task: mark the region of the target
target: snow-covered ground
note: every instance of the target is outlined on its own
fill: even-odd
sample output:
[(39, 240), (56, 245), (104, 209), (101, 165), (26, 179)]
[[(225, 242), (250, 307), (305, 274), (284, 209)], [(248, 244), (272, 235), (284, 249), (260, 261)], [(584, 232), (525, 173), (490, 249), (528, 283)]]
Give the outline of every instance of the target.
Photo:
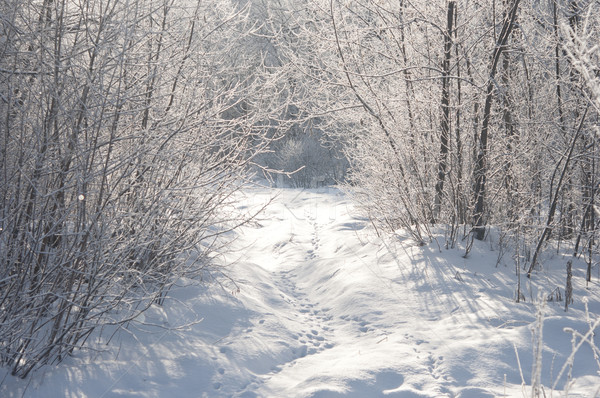
[[(443, 239), (419, 248), (403, 237), (378, 238), (370, 223), (356, 214), (349, 199), (337, 189), (303, 190), (250, 189), (239, 201), (241, 209), (255, 209), (276, 198), (256, 222), (243, 228), (234, 244), (235, 251), (216, 259), (223, 264), (232, 264), (223, 271), (230, 277), (218, 276), (209, 285), (184, 280), (171, 293), (172, 299), (161, 308), (153, 307), (128, 330), (113, 334), (110, 347), (93, 341), (96, 352), (79, 352), (59, 365), (38, 371), (28, 380), (17, 380), (0, 370), (0, 397), (384, 397), (456, 397), (531, 396), (534, 335), (537, 309), (533, 302), (541, 291), (547, 296), (558, 286), (564, 295), (565, 265), (571, 256), (547, 255), (543, 260), (545, 271), (521, 280), (526, 302), (515, 303), (516, 281), (512, 252), (502, 253), (497, 241), (477, 242), (467, 260), (462, 249), (443, 249)], [(573, 368), (567, 367), (560, 379), (556, 379), (571, 352), (571, 335), (562, 329), (569, 327), (584, 334), (589, 330), (584, 303), (586, 298), (594, 321), (600, 314), (600, 288), (596, 274), (589, 288), (585, 287), (583, 262), (574, 261), (574, 303), (566, 313), (563, 302), (549, 302), (543, 307), (544, 319), (541, 379), (546, 396), (564, 396), (568, 373), (570, 377), (569, 397), (592, 397), (600, 394), (600, 366), (589, 344), (584, 344), (575, 355)], [(103, 339), (112, 334), (104, 330)]]

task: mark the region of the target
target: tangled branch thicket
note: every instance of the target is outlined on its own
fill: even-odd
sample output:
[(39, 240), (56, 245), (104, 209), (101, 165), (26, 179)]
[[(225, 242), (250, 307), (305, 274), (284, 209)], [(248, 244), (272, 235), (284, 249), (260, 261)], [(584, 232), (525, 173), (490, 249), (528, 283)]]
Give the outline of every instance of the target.
[(224, 211), (246, 176), (251, 158), (265, 146), (260, 121), (265, 119), (258, 83), (241, 77), (227, 58), (252, 30), (244, 11), (222, 2), (127, 1), (3, 0), (0, 5), (0, 366), (9, 366), (13, 374), (23, 377), (41, 365), (58, 361), (83, 344), (93, 331), (106, 324), (124, 325), (163, 296), (176, 278), (199, 272), (209, 264), (206, 258), (221, 232), (244, 219)]

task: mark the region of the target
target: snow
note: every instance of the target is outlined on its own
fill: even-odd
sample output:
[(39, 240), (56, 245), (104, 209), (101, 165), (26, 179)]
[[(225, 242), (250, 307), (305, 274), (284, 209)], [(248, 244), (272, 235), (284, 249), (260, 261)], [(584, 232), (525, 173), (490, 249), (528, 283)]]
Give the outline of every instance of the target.
[[(239, 198), (239, 208), (250, 211), (273, 201), (256, 221), (239, 230), (231, 252), (215, 258), (224, 268), (207, 283), (181, 279), (163, 307), (153, 306), (126, 330), (104, 330), (88, 343), (93, 350), (80, 351), (56, 366), (46, 366), (26, 380), (17, 379), (0, 370), (0, 396), (5, 397), (343, 397), (458, 397), (531, 396), (537, 297), (559, 287), (564, 294), (566, 262), (573, 257), (549, 250), (542, 260), (545, 269), (521, 280), (526, 302), (515, 303), (516, 279), (512, 252), (502, 252), (493, 234), (489, 242), (476, 242), (467, 259), (462, 248), (444, 249), (442, 239), (420, 248), (402, 235), (380, 238), (366, 219), (359, 217), (347, 195), (334, 188), (311, 190), (253, 188)], [(557, 375), (571, 354), (571, 335), (562, 329), (569, 327), (584, 335), (600, 313), (600, 296), (597, 276), (586, 289), (584, 263), (574, 258), (573, 275), (574, 302), (566, 313), (563, 301), (547, 302), (543, 307), (544, 317), (541, 380), (546, 396), (565, 396), (568, 369), (556, 383)], [(600, 366), (589, 344), (584, 344), (575, 355), (568, 392), (571, 397), (591, 397), (600, 394)], [(586, 318), (585, 301), (592, 318)]]

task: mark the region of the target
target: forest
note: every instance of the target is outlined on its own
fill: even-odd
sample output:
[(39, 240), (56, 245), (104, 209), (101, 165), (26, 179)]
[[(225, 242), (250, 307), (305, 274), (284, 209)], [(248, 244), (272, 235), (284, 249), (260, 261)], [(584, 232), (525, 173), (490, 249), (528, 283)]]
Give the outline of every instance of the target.
[[(233, 205), (246, 186), (260, 179), (278, 187), (310, 188), (337, 185), (350, 190), (356, 207), (378, 234), (407, 233), (415, 247), (429, 245), (442, 230), (442, 246), (448, 250), (459, 247), (464, 258), (493, 231), (507, 249), (515, 272), (533, 280), (543, 265), (543, 254), (563, 247), (585, 264), (585, 280), (590, 283), (599, 258), (598, 215), (600, 105), (600, 3), (594, 0), (447, 0), (435, 2), (417, 0), (0, 0), (0, 366), (22, 379), (44, 365), (59, 363), (84, 346), (94, 333), (116, 325), (123, 328), (154, 305), (161, 304), (179, 278), (201, 278), (214, 267), (214, 258), (228, 250), (230, 232), (255, 221), (263, 209), (242, 213)], [(515, 301), (525, 298), (519, 290)]]

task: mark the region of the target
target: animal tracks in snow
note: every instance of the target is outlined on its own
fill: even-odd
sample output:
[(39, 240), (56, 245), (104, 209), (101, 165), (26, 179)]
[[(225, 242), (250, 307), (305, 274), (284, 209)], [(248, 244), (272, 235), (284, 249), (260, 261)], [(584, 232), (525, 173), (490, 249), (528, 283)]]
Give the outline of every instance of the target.
[(447, 380), (447, 376), (444, 376), (440, 367), (440, 366), (444, 359), (443, 356), (436, 356), (431, 353), (429, 353), (427, 358), (428, 364), (428, 370), (431, 375), (434, 379), (440, 379), (438, 378), (442, 377)]
[(281, 283), (287, 294), (291, 297), (295, 297), (296, 301), (292, 302), (292, 306), (295, 311), (299, 322), (304, 328), (293, 337), (302, 345), (298, 349), (293, 349), (296, 359), (305, 357), (320, 352), (325, 349), (333, 348), (335, 344), (327, 340), (335, 329), (327, 324), (333, 317), (327, 314), (327, 309), (320, 309), (317, 304), (310, 302), (309, 296), (300, 289), (295, 281), (296, 275), (286, 271), (278, 272)]

